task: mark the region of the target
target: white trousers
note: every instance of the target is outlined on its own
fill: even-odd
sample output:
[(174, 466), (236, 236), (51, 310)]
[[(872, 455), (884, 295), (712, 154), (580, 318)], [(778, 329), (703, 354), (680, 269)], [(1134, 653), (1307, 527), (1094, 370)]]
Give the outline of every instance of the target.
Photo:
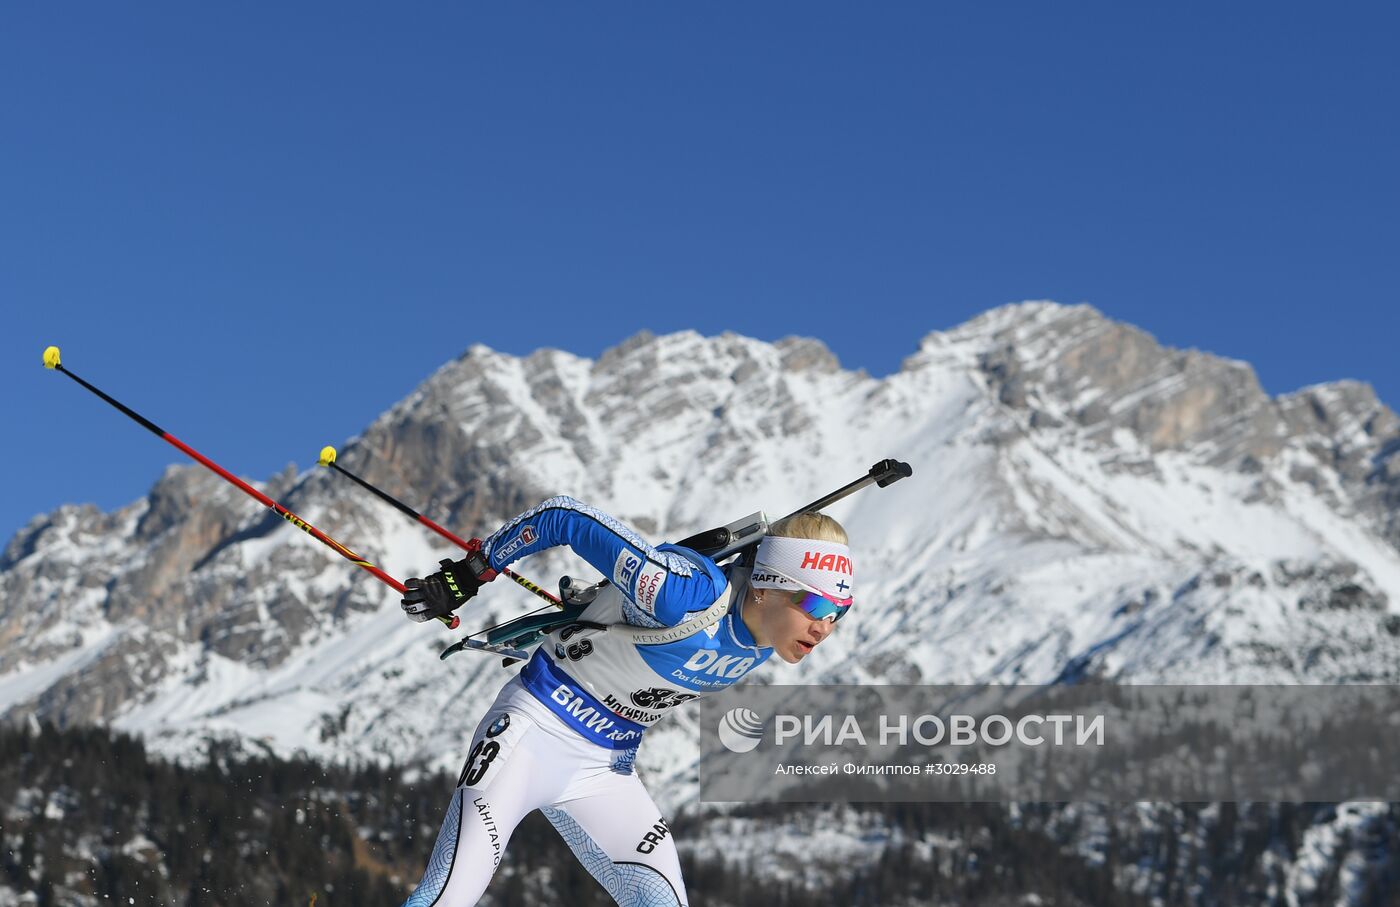
[(666, 823), (636, 774), (631, 773), (630, 756), (594, 744), (578, 736), (512, 678), (479, 725), (424, 876), (403, 907), (465, 907), (476, 903), (488, 884), (518, 823), (532, 810), (541, 809), (583, 864), (621, 907), (687, 907), (678, 855)]

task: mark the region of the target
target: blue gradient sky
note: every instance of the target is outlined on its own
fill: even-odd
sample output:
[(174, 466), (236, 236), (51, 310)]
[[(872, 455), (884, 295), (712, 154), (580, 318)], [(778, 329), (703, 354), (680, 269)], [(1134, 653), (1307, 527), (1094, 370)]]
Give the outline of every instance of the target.
[(61, 344), (67, 365), (236, 472), (262, 478), (352, 434), (473, 341), (518, 354), (549, 345), (592, 356), (642, 328), (821, 337), (847, 365), (888, 374), (923, 336), (1004, 302), (1033, 298), (1089, 303), (1164, 340), (1253, 362), (1271, 393), (1346, 376), (1372, 382), (1391, 404), (1400, 400), (1396, 352), (1400, 187), (1400, 19), (1393, 5), (1211, 4), (442, 4), (391, 10), (386, 4), (72, 4), (0, 5), (0, 376), (6, 399), (0, 538), (63, 501), (119, 505), (140, 496), (178, 454), (38, 363), (45, 344)]

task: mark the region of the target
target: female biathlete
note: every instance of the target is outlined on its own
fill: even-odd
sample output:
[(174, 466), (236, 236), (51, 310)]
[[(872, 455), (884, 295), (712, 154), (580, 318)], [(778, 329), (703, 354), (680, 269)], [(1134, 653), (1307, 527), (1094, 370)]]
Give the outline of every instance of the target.
[(810, 511), (776, 522), (757, 546), (752, 568), (720, 565), (693, 550), (673, 545), (652, 546), (613, 517), (566, 497), (555, 497), (510, 521), (467, 556), (422, 579), (410, 579), (401, 605), (411, 619), (423, 622), (452, 612), (513, 561), (557, 545), (567, 545), (611, 581), (573, 623), (550, 632), (521, 671), (507, 682), (478, 726), (425, 874), (404, 907), (460, 907), (478, 902), (516, 825), (532, 810), (541, 809), (588, 870), (623, 907), (674, 907), (687, 904), (679, 860), (665, 820), (632, 769), (644, 732), (675, 706), (733, 685), (775, 653), (787, 663), (799, 662), (828, 636), (852, 603), (853, 568), (846, 533), (833, 518)]

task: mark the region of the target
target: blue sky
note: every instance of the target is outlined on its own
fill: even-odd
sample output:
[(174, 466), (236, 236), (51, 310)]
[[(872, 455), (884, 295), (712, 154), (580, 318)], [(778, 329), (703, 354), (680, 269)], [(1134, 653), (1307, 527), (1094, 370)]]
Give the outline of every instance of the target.
[(65, 501), (117, 506), (141, 496), (177, 453), (39, 364), (44, 345), (59, 343), (70, 367), (236, 472), (262, 478), (356, 432), (435, 369), (476, 341), (517, 354), (548, 345), (592, 356), (641, 329), (818, 336), (849, 366), (889, 374), (925, 335), (1004, 302), (1041, 298), (1090, 303), (1169, 342), (1251, 361), (1271, 393), (1344, 377), (1370, 381), (1392, 406), (1400, 401), (1397, 288), (1400, 284), (1400, 63), (1397, 12), (1381, 4), (419, 4), (68, 4), (0, 5), (0, 381), (6, 392), (0, 537)]

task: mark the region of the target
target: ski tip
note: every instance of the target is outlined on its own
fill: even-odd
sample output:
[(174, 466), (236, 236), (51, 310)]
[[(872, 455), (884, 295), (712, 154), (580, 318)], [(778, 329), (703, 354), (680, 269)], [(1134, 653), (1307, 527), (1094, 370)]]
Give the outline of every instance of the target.
[(321, 466), (329, 466), (335, 462), (337, 454), (336, 448), (328, 445), (322, 448), (318, 462)]
[(43, 362), (46, 369), (55, 369), (61, 365), (60, 351), (58, 347), (50, 345), (43, 351)]

